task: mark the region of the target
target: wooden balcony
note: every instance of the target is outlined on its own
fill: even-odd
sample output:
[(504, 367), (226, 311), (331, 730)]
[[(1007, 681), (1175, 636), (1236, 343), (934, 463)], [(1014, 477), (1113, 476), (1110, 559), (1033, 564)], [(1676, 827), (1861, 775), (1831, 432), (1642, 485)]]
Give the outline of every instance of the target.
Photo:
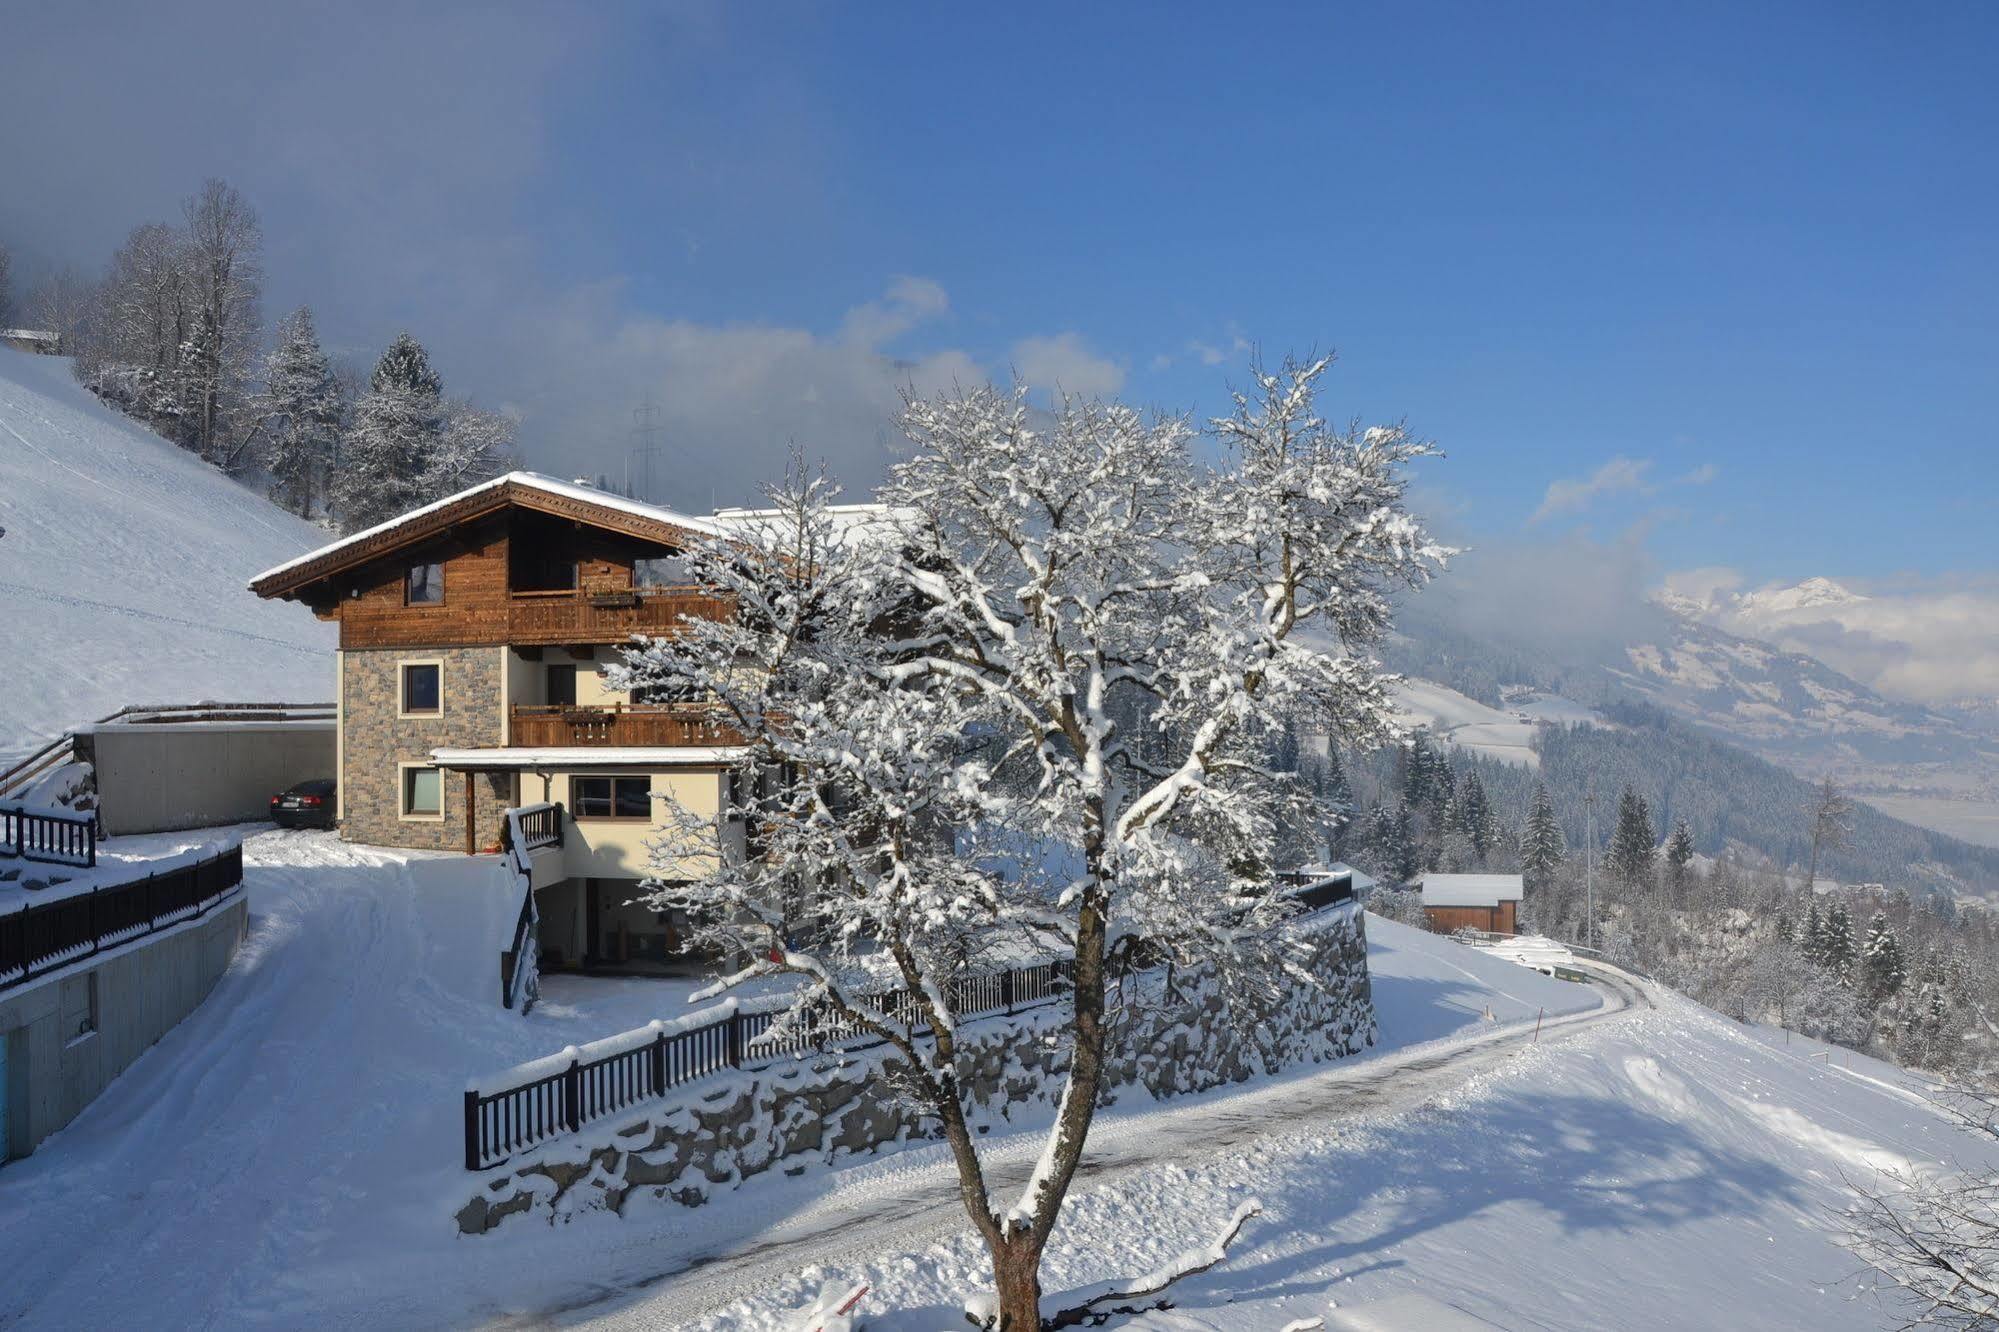
[(726, 603), (697, 587), (664, 587), (541, 592), (517, 591), (510, 594), (508, 642), (521, 645), (555, 645), (623, 642), (634, 635), (671, 636), (678, 631), (683, 616), (718, 620), (728, 613)]
[(602, 706), (549, 705), (514, 705), (511, 710), (511, 746), (524, 747), (626, 746), (635, 747), (727, 746), (742, 743), (737, 732), (722, 724), (715, 709), (698, 705), (663, 705), (629, 704)]

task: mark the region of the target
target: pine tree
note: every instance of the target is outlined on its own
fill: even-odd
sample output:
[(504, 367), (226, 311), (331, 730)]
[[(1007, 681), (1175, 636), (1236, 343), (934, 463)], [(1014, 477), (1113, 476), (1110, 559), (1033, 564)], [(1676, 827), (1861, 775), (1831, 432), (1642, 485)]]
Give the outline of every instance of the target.
[(1826, 966), (1825, 922), (1815, 897), (1810, 903), (1799, 941), (1800, 948), (1807, 960), (1816, 966)]
[(1336, 858), (1340, 855), (1349, 830), (1353, 823), (1353, 798), (1337, 746), (1329, 741), (1319, 792), (1326, 808), (1331, 811), (1327, 829), (1328, 848)]
[(1483, 862), (1497, 844), (1496, 825), (1491, 806), (1476, 766), (1469, 766), (1458, 783), (1456, 795), (1459, 819), (1458, 829), (1470, 842), (1478, 861)]
[(1418, 728), (1411, 737), (1410, 743), (1403, 756), (1402, 805), (1409, 810), (1421, 809), (1430, 803), (1433, 755), (1424, 730)]
[(279, 324), (276, 343), (267, 361), (262, 405), (269, 439), (267, 463), (273, 478), (273, 497), (300, 517), (312, 517), (315, 501), (331, 474), (343, 408), (339, 388), (318, 340), (310, 307), (301, 307)]
[(1383, 846), (1384, 866), (1397, 882), (1406, 883), (1413, 881), (1421, 871), (1420, 851), (1415, 836), (1413, 817), (1406, 805), (1397, 809), (1387, 828), (1387, 838)]
[(1537, 783), (1532, 804), (1520, 838), (1520, 864), (1527, 888), (1536, 889), (1546, 887), (1566, 858), (1567, 848), (1563, 831), (1556, 817), (1545, 783)]
[(1823, 966), (1843, 980), (1851, 978), (1857, 957), (1857, 947), (1851, 915), (1844, 902), (1836, 902), (1828, 913), (1823, 926), (1822, 944)]
[(1632, 889), (1644, 887), (1652, 881), (1656, 848), (1656, 836), (1647, 802), (1631, 787), (1627, 786), (1620, 797), (1618, 816), (1607, 858), (1607, 866), (1620, 882)]
[(1670, 880), (1676, 900), (1683, 897), (1687, 882), (1689, 865), (1695, 853), (1693, 838), (1685, 818), (1677, 820), (1667, 842), (1665, 856)]
[(370, 379), (370, 391), (359, 401), (344, 449), (335, 488), (343, 531), (352, 532), (389, 520), (431, 499), (427, 484), (445, 426), (441, 383), (422, 346), (406, 332), (399, 335), (381, 357)]
[(1905, 981), (1905, 972), (1900, 940), (1890, 927), (1885, 912), (1877, 911), (1872, 917), (1861, 952), (1863, 990), (1873, 1002), (1879, 1003), (1897, 992)]

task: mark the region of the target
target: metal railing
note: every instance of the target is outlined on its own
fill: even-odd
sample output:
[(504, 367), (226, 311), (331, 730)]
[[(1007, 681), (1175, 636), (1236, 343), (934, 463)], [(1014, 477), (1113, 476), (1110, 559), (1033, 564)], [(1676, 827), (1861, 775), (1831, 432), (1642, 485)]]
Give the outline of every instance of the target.
[[(719, 1072), (758, 1067), (810, 1054), (865, 1050), (887, 1042), (824, 1003), (794, 1014), (788, 1010), (743, 1012), (731, 1001), (674, 1023), (656, 1023), (510, 1070), (519, 1080), (495, 1089), (473, 1086), (464, 1093), (464, 1162), (469, 1172), (494, 1168), (515, 1154)], [(1049, 962), (952, 981), (950, 998), (953, 1014), (963, 1020), (1002, 1012), (1010, 1016), (1056, 1000), (1068, 988), (1055, 963)], [(921, 1007), (910, 991), (898, 990), (862, 998), (886, 1022), (922, 1037), (930, 1028), (917, 1022)]]
[(148, 874), (123, 883), (105, 885), (0, 916), (0, 990), (17, 985), (53, 969), (203, 914), (242, 883), (242, 858), (240, 845), (208, 858)]
[(97, 825), (95, 813), (15, 806), (0, 806), (0, 856), (85, 868), (95, 868), (97, 861)]

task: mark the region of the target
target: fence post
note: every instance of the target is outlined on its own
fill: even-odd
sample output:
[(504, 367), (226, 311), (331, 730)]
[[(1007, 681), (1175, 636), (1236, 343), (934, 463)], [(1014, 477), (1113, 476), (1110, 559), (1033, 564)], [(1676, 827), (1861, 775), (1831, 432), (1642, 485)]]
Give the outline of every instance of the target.
[(742, 1015), (738, 1012), (732, 1012), (728, 1020), (727, 1037), (727, 1062), (732, 1068), (740, 1068), (744, 1044), (741, 1031)]
[(653, 1095), (663, 1095), (666, 1090), (666, 1045), (667, 1039), (663, 1031), (656, 1033), (655, 1040), (652, 1046), (650, 1061)]
[(1009, 967), (1001, 973), (1000, 982), (1002, 1004), (1008, 1016), (1013, 1016), (1016, 999), (1016, 969)]
[(569, 1132), (579, 1132), (582, 1125), (582, 1085), (579, 1055), (573, 1055), (564, 1079), (565, 1117)]
[(564, 807), (561, 801), (553, 802), (554, 840), (554, 845), (560, 849), (564, 844)]
[(87, 917), (91, 938), (91, 955), (95, 955), (101, 951), (101, 933), (98, 923), (98, 898), (99, 888), (93, 886), (88, 895)]
[(469, 1089), (464, 1094), (464, 1134), (465, 1166), (467, 1170), (476, 1172), (481, 1168), (479, 1100), (479, 1092)]

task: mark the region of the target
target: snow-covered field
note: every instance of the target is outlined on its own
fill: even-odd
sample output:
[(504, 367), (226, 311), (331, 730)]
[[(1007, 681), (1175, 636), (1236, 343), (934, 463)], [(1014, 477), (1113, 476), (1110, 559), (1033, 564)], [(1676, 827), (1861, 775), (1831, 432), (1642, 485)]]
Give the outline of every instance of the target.
[(293, 605), (262, 602), (244, 588), (251, 575), (324, 542), (327, 534), (98, 403), (71, 378), (69, 360), (0, 349), (0, 618), (7, 626), (7, 688), (0, 692), (0, 760), (125, 704), (223, 699), (310, 702), (332, 698), (333, 631)]
[(1516, 765), (1538, 768), (1539, 758), (1531, 746), (1537, 729), (1544, 724), (1601, 723), (1603, 719), (1586, 707), (1556, 695), (1533, 693), (1509, 700), (1505, 709), (1496, 709), (1438, 683), (1421, 679), (1407, 679), (1394, 688), (1398, 718), (1405, 724), (1427, 726), (1436, 737), (1465, 750)]
[[(0, 1250), (12, 1258), (0, 1299), (0, 1326), (459, 1327), (508, 1323), (775, 1330), (833, 1272), (873, 1280), (871, 1328), (930, 1330), (956, 1324), (955, 1305), (979, 1271), (941, 1151), (928, 1145), (790, 1179), (760, 1179), (695, 1210), (643, 1198), (612, 1214), (461, 1238), (451, 1220), (471, 1178), (459, 1167), (460, 1094), (466, 1077), (674, 1012), (689, 987), (559, 980), (527, 1020), (498, 1008), (495, 957), (515, 907), (487, 862), (371, 851), (319, 834), (259, 834), (247, 842), (250, 939), (212, 997), (39, 1152), (0, 1171)], [(1200, 1098), (1122, 1103), (1100, 1119), (1091, 1169), (1048, 1272), (1061, 1285), (1133, 1270), (1191, 1243), (1252, 1192), (1269, 1208), (1225, 1266), (1191, 1284), (1182, 1310), (1127, 1326), (1251, 1329), (1418, 1291), (1506, 1327), (1880, 1326), (1884, 1316), (1840, 1281), (1852, 1266), (1823, 1233), (1844, 1173), (1974, 1151), (1900, 1089), (1901, 1074), (1861, 1059), (1839, 1069), (1669, 997), (1626, 1011), (1614, 992), (1551, 980), (1500, 958), (1371, 917), (1371, 954), (1384, 1041), (1370, 1055)], [(1032, 1164), (1037, 1134), (988, 1141), (1004, 1172)]]

